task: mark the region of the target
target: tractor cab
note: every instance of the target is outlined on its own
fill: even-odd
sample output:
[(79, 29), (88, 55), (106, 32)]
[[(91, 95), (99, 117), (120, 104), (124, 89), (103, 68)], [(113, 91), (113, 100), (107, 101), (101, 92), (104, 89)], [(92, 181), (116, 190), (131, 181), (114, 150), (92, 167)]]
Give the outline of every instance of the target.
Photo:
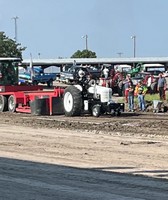
[(18, 65), (21, 61), (21, 59), (19, 58), (0, 58), (0, 85), (5, 85), (3, 86), (10, 85), (18, 85)]

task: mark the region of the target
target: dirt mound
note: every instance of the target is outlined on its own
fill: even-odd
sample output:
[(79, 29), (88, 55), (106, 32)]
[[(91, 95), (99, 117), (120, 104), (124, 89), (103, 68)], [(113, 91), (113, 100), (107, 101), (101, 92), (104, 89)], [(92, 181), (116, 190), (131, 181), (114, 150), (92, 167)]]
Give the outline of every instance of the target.
[(89, 132), (110, 134), (113, 133), (128, 134), (159, 135), (163, 135), (167, 136), (168, 125), (167, 120), (167, 115), (163, 114), (164, 115), (156, 115), (148, 113), (143, 113), (139, 114), (135, 113), (124, 114), (120, 117), (103, 116), (98, 118), (96, 118), (89, 116), (74, 117), (54, 116), (35, 116), (27, 114), (14, 113), (10, 113), (6, 112), (0, 114), (0, 119), (2, 123), (10, 124), (26, 126), (38, 128), (54, 128), (59, 129), (80, 130), (84, 130)]

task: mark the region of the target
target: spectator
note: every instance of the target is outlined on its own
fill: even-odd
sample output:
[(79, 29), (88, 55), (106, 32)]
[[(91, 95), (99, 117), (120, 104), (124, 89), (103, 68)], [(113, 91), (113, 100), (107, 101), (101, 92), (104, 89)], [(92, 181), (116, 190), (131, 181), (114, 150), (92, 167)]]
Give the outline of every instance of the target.
[(123, 83), (124, 85), (125, 101), (127, 104), (128, 102), (128, 97), (129, 87), (130, 81), (132, 86), (133, 84), (131, 79), (131, 75), (129, 74), (127, 74), (126, 79)]
[(164, 78), (161, 72), (159, 75), (157, 90), (158, 89), (160, 100), (165, 100), (166, 98), (165, 91), (166, 93), (166, 88), (167, 86), (165, 76)]
[(99, 85), (105, 87), (106, 87), (106, 81), (104, 75), (102, 75), (99, 79)]
[(148, 90), (150, 93), (151, 94), (152, 94), (151, 89), (152, 80), (152, 76), (150, 74), (147, 80), (147, 86)]
[(133, 85), (131, 81), (129, 81), (128, 88), (128, 104), (129, 112), (134, 112), (134, 90)]
[(109, 70), (106, 66), (103, 70), (103, 74), (106, 80), (108, 78), (109, 74)]
[(135, 93), (134, 94), (138, 97), (139, 111), (143, 111), (144, 112), (146, 108), (145, 103), (145, 95), (147, 91), (147, 88), (144, 84), (143, 86), (141, 81), (139, 81), (135, 88)]
[(115, 75), (115, 71), (114, 68), (111, 68), (110, 72), (110, 76), (112, 79)]

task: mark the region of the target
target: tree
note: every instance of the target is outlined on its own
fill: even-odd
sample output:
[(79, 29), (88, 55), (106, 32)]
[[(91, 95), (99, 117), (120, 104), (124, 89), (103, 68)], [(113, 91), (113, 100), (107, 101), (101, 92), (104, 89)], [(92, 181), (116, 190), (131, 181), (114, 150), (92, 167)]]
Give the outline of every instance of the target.
[(20, 43), (16, 43), (16, 42), (5, 35), (4, 32), (0, 32), (0, 57), (13, 57), (22, 58), (22, 51), (23, 51), (27, 48), (25, 47), (21, 47), (21, 44)]
[(86, 50), (86, 49), (82, 51), (78, 50), (70, 57), (73, 58), (96, 58), (97, 57), (95, 52), (93, 52), (89, 50)]

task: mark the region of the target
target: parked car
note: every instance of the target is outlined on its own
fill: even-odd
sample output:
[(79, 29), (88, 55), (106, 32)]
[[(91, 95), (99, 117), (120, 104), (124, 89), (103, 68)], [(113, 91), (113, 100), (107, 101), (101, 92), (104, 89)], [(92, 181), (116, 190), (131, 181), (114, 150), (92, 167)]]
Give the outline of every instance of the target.
[(162, 71), (158, 70), (154, 70), (152, 71), (148, 71), (149, 73), (155, 77), (158, 77), (160, 73), (164, 73)]
[(163, 73), (164, 77), (168, 77), (168, 71), (166, 71)]
[[(142, 81), (143, 84), (147, 85), (148, 89), (148, 91), (150, 94), (154, 94), (157, 93), (157, 88), (158, 78), (160, 77), (153, 75), (156, 73), (152, 74), (154, 73), (144, 72), (140, 72), (136, 74), (135, 77), (132, 78), (132, 80), (134, 87), (135, 87), (138, 82), (138, 81)], [(149, 77), (151, 77), (151, 79), (149, 82)]]
[(136, 76), (132, 77), (132, 79), (133, 85), (136, 86), (136, 84), (139, 82), (137, 81), (142, 81), (144, 83), (148, 82), (147, 81), (147, 80), (151, 74), (148, 72), (140, 72), (136, 74), (134, 75)]

